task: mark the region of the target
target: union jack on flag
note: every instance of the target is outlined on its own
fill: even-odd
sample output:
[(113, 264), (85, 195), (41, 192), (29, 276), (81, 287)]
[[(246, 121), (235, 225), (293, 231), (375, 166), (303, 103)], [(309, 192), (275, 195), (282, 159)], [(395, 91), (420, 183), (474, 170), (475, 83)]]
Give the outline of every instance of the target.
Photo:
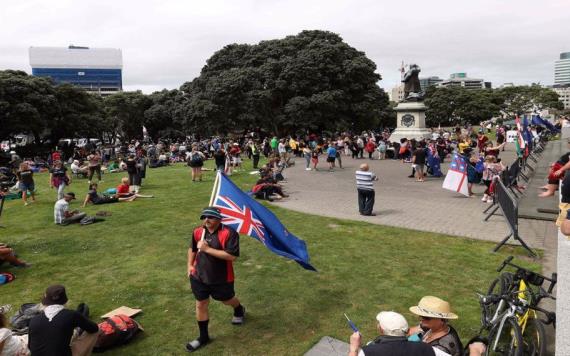
[(443, 184), (442, 188), (454, 191), (462, 194), (466, 196), (469, 196), (467, 184), (467, 163), (463, 157), (456, 153), (454, 153), (453, 158), (451, 162), (446, 176)]
[(242, 205), (241, 207), (233, 201), (230, 197), (217, 195), (214, 204), (214, 206), (218, 207), (223, 217), (222, 222), (224, 224), (231, 227), (239, 233), (251, 236), (265, 243), (265, 230), (263, 224), (258, 219), (254, 218), (251, 208), (246, 205)]
[(289, 232), (277, 218), (274, 214), (247, 194), (242, 191), (222, 172), (218, 172), (217, 180), (218, 184), (214, 186), (213, 206), (217, 207), (220, 211), (222, 215), (222, 223), (236, 230), (238, 233), (248, 235), (263, 243), (269, 250), (276, 254), (293, 260), (300, 264), (305, 269), (317, 271), (309, 262), (309, 257), (305, 242)]

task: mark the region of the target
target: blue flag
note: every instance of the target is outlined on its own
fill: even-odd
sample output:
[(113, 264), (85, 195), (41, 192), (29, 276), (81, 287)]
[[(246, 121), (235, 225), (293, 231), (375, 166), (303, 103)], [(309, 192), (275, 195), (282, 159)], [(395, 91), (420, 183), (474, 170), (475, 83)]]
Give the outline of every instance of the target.
[(427, 151), (428, 161), (428, 163), (432, 170), (432, 175), (435, 177), (441, 177), (442, 175), (440, 164), (440, 158), (436, 156), (434, 156), (432, 152), (429, 148)]
[(550, 131), (554, 133), (559, 132), (559, 128), (558, 130), (551, 122), (540, 117), (540, 115), (533, 115), (531, 121), (533, 125), (543, 126), (547, 127)]
[(226, 225), (231, 227), (241, 234), (249, 235), (262, 243), (272, 252), (279, 255), (293, 260), (300, 264), (305, 269), (316, 271), (314, 267), (310, 265), (308, 252), (304, 241), (291, 234), (283, 225), (273, 213), (242, 191), (224, 174), (218, 172), (218, 185), (214, 187), (215, 190), (212, 205), (219, 208), (223, 217), (222, 222)]
[(531, 151), (533, 146), (533, 136), (530, 130), (527, 115), (525, 115), (523, 119), (523, 130), (522, 134), (525, 141), (527, 145), (529, 151)]

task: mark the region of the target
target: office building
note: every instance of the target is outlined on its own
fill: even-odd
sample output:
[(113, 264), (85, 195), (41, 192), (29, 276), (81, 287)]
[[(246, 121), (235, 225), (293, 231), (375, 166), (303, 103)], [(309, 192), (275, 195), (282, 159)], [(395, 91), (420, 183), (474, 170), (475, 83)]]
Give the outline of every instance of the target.
[(462, 87), (466, 89), (478, 89), (491, 88), (491, 82), (486, 82), (482, 79), (472, 78), (468, 78), (467, 73), (461, 72), (459, 73), (455, 73), (451, 74), (449, 79), (444, 80), (436, 85), (440, 87)]
[(560, 85), (552, 87), (552, 91), (553, 90), (559, 95), (559, 99), (564, 105), (564, 109), (570, 109), (570, 84), (565, 84), (567, 85)]
[(437, 84), (442, 82), (444, 80), (436, 76), (429, 76), (431, 77), (423, 78), (419, 78), (421, 89), (423, 91), (425, 91), (428, 87), (437, 85)]
[(570, 84), (570, 52), (560, 53), (560, 60), (555, 61), (554, 84), (555, 86), (562, 85)]
[(29, 47), (30, 64), (32, 68), (32, 75), (52, 78), (56, 84), (68, 83), (79, 86), (89, 92), (106, 95), (122, 91), (122, 53), (121, 49), (103, 48), (95, 48), (71, 46), (67, 47)]

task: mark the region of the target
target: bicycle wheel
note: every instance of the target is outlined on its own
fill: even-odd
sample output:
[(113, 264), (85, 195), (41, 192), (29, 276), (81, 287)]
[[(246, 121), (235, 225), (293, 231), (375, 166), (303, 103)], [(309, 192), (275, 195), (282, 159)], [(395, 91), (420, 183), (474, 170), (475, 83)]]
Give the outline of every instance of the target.
[(542, 356), (546, 355), (547, 350), (546, 339), (546, 333), (544, 323), (540, 320), (536, 318), (530, 318), (527, 322), (523, 335), (523, 339), (524, 355), (533, 356)]
[[(505, 272), (500, 275), (491, 283), (488, 289), (487, 296), (499, 296), (505, 294), (510, 288), (513, 281), (513, 276), (510, 272)], [(494, 315), (500, 302), (495, 303), (482, 305), (482, 315), (481, 320), (484, 327)]]
[(523, 356), (523, 342), (520, 328), (517, 322), (513, 317), (510, 317), (505, 320), (504, 326), (500, 329), (500, 323), (496, 324), (490, 331), (489, 336), (489, 345), (485, 353), (486, 356)]

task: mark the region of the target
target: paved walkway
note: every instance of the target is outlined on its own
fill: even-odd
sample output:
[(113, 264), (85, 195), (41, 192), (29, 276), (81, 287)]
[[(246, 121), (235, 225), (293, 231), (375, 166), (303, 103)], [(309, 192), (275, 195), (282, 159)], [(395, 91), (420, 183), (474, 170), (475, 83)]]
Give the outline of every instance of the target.
[[(356, 160), (343, 156), (343, 169), (337, 169), (333, 172), (328, 172), (327, 165), (321, 157), (319, 164), (322, 168), (317, 171), (305, 171), (304, 159), (296, 158), (296, 164), (285, 171), (288, 182), (285, 188), (291, 197), (275, 204), (294, 210), (323, 216), (365, 221), (376, 224), (400, 227), (491, 241), (501, 241), (508, 233), (508, 227), (502, 216), (493, 216), (485, 224), (482, 212), (487, 205), (480, 200), (485, 187), (481, 185), (474, 186), (475, 198), (469, 198), (441, 188), (443, 179), (430, 177), (423, 184), (407, 177), (411, 172), (411, 165), (393, 160), (378, 160), (360, 159)], [(367, 162), (380, 179), (376, 184), (376, 201), (374, 211), (378, 216), (361, 216), (358, 212), (354, 173), (360, 164)], [(546, 237), (555, 239), (556, 233), (552, 222), (519, 219), (520, 236), (532, 247), (543, 249)], [(506, 163), (514, 160), (514, 147), (510, 146), (500, 155)], [(448, 165), (443, 164), (441, 169), (446, 173)]]

